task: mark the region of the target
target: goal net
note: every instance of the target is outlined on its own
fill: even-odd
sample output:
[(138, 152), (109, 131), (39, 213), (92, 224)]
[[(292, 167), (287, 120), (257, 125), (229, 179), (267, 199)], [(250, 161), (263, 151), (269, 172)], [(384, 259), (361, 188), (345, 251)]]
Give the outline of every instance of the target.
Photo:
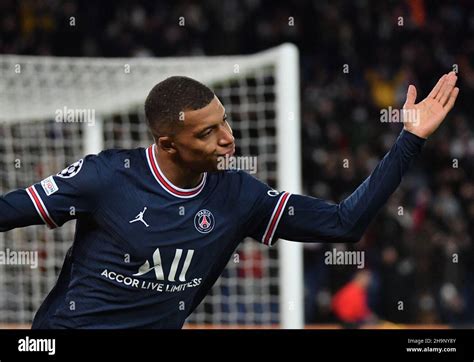
[[(143, 104), (148, 92), (155, 84), (171, 75), (187, 75), (209, 85), (225, 105), (236, 140), (237, 155), (257, 156), (258, 164), (256, 176), (273, 187), (292, 192), (300, 192), (298, 81), (298, 56), (295, 46), (287, 44), (261, 53), (246, 56), (158, 58), (65, 58), (6, 55), (0, 57), (0, 194), (28, 186), (58, 172), (86, 154), (99, 152), (103, 149), (145, 147), (153, 143), (146, 126)], [(300, 327), (302, 323), (301, 250), (299, 245), (284, 242), (278, 247), (269, 248), (249, 239), (244, 241), (229, 262), (225, 271), (201, 305), (188, 319), (189, 324), (232, 325), (266, 325), (279, 324), (284, 327)], [(39, 306), (56, 281), (66, 253), (73, 241), (75, 222), (71, 221), (52, 231), (43, 226), (33, 226), (0, 233), (0, 251), (37, 251), (37, 266), (0, 264), (0, 324), (30, 324)]]

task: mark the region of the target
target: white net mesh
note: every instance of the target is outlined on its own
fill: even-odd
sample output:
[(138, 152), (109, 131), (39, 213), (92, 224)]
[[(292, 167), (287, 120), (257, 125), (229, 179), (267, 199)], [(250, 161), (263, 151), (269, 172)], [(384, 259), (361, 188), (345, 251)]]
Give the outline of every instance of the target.
[[(188, 75), (211, 86), (224, 104), (236, 137), (237, 155), (258, 156), (258, 178), (276, 187), (275, 56), (270, 52), (247, 57), (208, 57), (165, 59), (102, 59), (4, 56), (0, 57), (1, 80), (0, 85), (0, 193), (27, 186), (57, 172), (84, 155), (84, 127), (90, 127), (78, 121), (67, 123), (55, 121), (56, 111), (65, 108), (94, 110), (97, 118), (102, 120), (104, 148), (123, 148), (146, 147), (152, 143), (144, 118), (143, 101), (154, 84), (171, 75)], [(279, 322), (278, 292), (278, 269), (277, 250), (268, 248), (247, 239), (239, 248), (209, 295), (189, 319), (189, 323), (236, 324), (267, 324)], [(36, 310), (56, 280), (66, 252), (73, 240), (75, 223), (70, 221), (61, 228), (52, 231), (43, 226), (28, 227), (0, 234), (0, 250), (33, 250), (39, 253), (39, 264), (37, 270), (26, 266), (0, 265), (0, 323), (30, 323)]]

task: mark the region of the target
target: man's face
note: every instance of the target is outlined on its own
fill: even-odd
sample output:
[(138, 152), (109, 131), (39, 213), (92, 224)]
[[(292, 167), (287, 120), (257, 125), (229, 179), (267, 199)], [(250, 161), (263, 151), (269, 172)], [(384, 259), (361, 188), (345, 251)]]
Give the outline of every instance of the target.
[(184, 112), (183, 120), (183, 124), (178, 129), (177, 133), (172, 139), (174, 146), (176, 160), (183, 166), (197, 172), (216, 171), (219, 157), (232, 156), (235, 152), (235, 145), (231, 127), (226, 120), (225, 109), (219, 100), (216, 96), (206, 107), (196, 110)]

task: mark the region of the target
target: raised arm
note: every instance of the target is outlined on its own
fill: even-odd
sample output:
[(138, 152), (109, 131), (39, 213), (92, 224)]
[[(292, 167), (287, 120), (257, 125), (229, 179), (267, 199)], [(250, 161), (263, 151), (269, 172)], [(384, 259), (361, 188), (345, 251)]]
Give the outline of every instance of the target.
[(302, 195), (291, 195), (288, 199), (287, 204), (277, 228), (275, 238), (279, 237), (284, 239), (308, 242), (355, 242), (360, 239), (371, 221), (400, 183), (411, 162), (419, 154), (426, 138), (436, 130), (454, 104), (460, 90), (455, 85), (457, 78), (454, 71), (441, 77), (437, 84), (430, 93), (422, 102), (415, 104), (416, 90), (413, 84), (409, 86), (404, 110), (410, 112), (416, 112), (415, 118), (407, 113), (404, 116), (404, 128), (394, 145), (364, 182), (348, 197), (339, 204), (330, 203), (326, 201)]
[(302, 195), (291, 195), (288, 201), (286, 211), (283, 215), (277, 230), (277, 236), (284, 239), (308, 242), (357, 242), (361, 237), (372, 219), (399, 185), (412, 160), (418, 155), (425, 141), (421, 138), (405, 130), (402, 131), (395, 144), (380, 162), (367, 179), (347, 198), (338, 204), (331, 203), (324, 200)]

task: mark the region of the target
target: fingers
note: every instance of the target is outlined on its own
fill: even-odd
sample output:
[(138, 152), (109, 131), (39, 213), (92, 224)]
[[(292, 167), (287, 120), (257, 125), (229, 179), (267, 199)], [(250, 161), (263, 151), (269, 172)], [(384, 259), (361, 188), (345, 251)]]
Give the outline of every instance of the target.
[(447, 112), (448, 112), (452, 109), (454, 105), (456, 100), (459, 93), (459, 88), (455, 87), (452, 91), (445, 106), (446, 113)]
[(450, 97), (450, 95), (454, 88), (457, 80), (457, 76), (454, 72), (450, 72), (445, 80), (445, 81), (437, 96), (434, 98), (436, 99), (444, 106)]
[(437, 83), (428, 96), (428, 98), (434, 98), (438, 95), (439, 91), (443, 85), (447, 76), (446, 74), (442, 76)]
[(410, 106), (415, 104), (417, 93), (415, 86), (411, 85), (409, 85), (407, 93), (407, 97), (406, 99), (405, 106)]

